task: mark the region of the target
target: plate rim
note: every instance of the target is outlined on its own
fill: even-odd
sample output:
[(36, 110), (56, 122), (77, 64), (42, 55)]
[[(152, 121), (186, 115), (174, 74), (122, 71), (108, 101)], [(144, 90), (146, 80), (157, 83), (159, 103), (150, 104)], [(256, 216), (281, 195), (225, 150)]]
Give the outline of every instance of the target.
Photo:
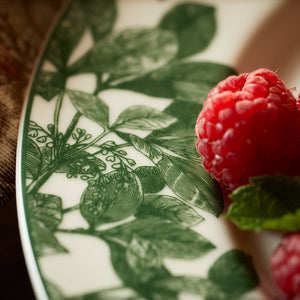
[(23, 167), (24, 155), (24, 127), (26, 118), (29, 118), (29, 114), (31, 110), (30, 102), (29, 101), (31, 96), (33, 84), (38, 70), (41, 65), (42, 59), (45, 53), (46, 48), (52, 37), (57, 26), (70, 4), (72, 0), (63, 0), (51, 23), (41, 44), (31, 72), (29, 81), (27, 85), (23, 100), (22, 108), (20, 116), (18, 131), (16, 153), (15, 180), (16, 203), (17, 209), (17, 219), (20, 235), (21, 245), (26, 267), (34, 294), (38, 300), (45, 300), (49, 299), (37, 260), (35, 257), (29, 232), (28, 224), (26, 216), (24, 189)]

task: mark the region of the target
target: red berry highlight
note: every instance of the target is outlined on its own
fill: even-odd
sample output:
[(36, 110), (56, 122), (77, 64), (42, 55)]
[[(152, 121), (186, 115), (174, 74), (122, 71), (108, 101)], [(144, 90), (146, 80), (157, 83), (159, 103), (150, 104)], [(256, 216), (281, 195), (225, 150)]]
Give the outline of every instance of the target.
[(196, 125), (197, 149), (202, 156), (203, 166), (218, 180), (222, 182), (232, 190), (242, 185), (249, 183), (249, 177), (263, 175), (274, 175), (278, 173), (292, 176), (300, 174), (300, 105), (290, 91), (274, 72), (267, 69), (260, 69), (250, 73), (245, 73), (238, 76), (231, 76), (221, 82), (211, 90), (198, 117)]

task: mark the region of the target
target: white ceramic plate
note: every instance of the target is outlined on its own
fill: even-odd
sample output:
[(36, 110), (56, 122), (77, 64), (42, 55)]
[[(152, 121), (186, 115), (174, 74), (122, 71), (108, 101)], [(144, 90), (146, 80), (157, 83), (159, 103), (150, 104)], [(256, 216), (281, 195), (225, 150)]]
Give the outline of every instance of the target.
[(223, 202), (218, 186), (202, 168), (195, 147), (194, 124), (208, 91), (221, 80), (239, 70), (246, 45), (263, 21), (279, 8), (281, 1), (180, 1), (134, 0), (118, 1), (74, 0), (66, 6), (43, 52), (33, 78), (21, 125), (18, 153), (17, 181), (19, 221), (27, 264), (38, 299), (266, 299), (267, 295), (276, 295), (268, 269), (268, 257), (278, 240), (278, 236), (241, 232), (221, 217)]

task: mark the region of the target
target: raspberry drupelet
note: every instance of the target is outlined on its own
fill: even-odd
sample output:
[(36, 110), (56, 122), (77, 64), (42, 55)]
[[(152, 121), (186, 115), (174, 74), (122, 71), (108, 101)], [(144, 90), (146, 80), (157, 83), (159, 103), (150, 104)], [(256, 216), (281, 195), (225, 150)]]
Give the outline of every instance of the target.
[(278, 173), (294, 176), (300, 174), (300, 106), (295, 97), (275, 73), (267, 69), (259, 69), (251, 73), (245, 73), (238, 76), (231, 76), (221, 82), (211, 90), (198, 117), (196, 125), (197, 149), (202, 156), (203, 166), (218, 180), (228, 186), (232, 190), (242, 185), (249, 183), (249, 177), (261, 175), (274, 175)]

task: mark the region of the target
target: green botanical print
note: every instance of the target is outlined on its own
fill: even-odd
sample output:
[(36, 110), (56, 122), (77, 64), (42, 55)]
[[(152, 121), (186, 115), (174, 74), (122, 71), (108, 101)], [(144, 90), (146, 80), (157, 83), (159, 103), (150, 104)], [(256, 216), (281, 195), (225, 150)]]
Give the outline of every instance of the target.
[[(181, 293), (198, 294), (204, 299), (235, 299), (257, 286), (257, 277), (248, 256), (238, 250), (226, 251), (210, 268), (207, 278), (191, 276), (174, 276), (165, 264), (165, 258), (188, 260), (196, 259), (215, 249), (215, 245), (194, 230), (193, 226), (205, 221), (200, 211), (205, 211), (218, 217), (223, 209), (223, 199), (218, 185), (202, 168), (195, 150), (194, 124), (207, 93), (216, 83), (235, 72), (229, 67), (212, 62), (194, 61), (188, 57), (203, 51), (210, 43), (216, 30), (215, 7), (194, 3), (182, 3), (169, 10), (154, 28), (126, 28), (121, 31), (112, 31), (117, 15), (117, 4), (111, 0), (73, 0), (55, 30), (43, 56), (32, 87), (25, 126), (25, 135), (23, 147), (23, 176), (26, 180), (26, 208), (33, 248), (37, 259), (45, 255), (70, 252), (56, 239), (56, 233), (89, 235), (100, 239), (110, 248), (111, 264), (123, 285), (72, 297), (65, 297), (56, 286), (43, 278), (50, 299), (177, 299)], [(111, 88), (131, 91), (168, 100), (169, 105), (163, 110), (144, 105), (134, 105), (124, 109), (114, 120), (110, 120), (110, 107), (98, 94)], [(68, 179), (78, 178), (86, 185), (79, 202), (72, 207), (64, 208), (62, 198), (56, 195), (42, 193), (41, 189), (54, 173), (63, 173)], [(46, 101), (55, 102), (53, 122), (44, 127), (28, 117), (35, 95), (39, 95)], [(91, 72), (97, 76), (97, 84), (93, 94), (66, 88), (67, 79), (72, 76)], [(93, 47), (73, 63), (69, 63), (70, 57), (86, 30), (90, 32), (94, 41)], [(86, 221), (89, 228), (62, 228), (61, 223), (65, 215), (76, 209)], [(67, 96), (76, 111), (64, 132), (60, 129), (62, 107)], [(83, 117), (101, 128), (98, 134), (90, 133), (88, 127), (79, 125)], [(41, 67), (46, 60), (51, 62), (57, 71), (44, 71)], [(134, 158), (137, 151), (144, 156), (149, 164), (142, 164)], [(115, 295), (116, 291), (126, 291), (126, 296)], [(101, 225), (112, 225), (104, 230)], [(164, 193), (166, 187), (172, 194)]]

